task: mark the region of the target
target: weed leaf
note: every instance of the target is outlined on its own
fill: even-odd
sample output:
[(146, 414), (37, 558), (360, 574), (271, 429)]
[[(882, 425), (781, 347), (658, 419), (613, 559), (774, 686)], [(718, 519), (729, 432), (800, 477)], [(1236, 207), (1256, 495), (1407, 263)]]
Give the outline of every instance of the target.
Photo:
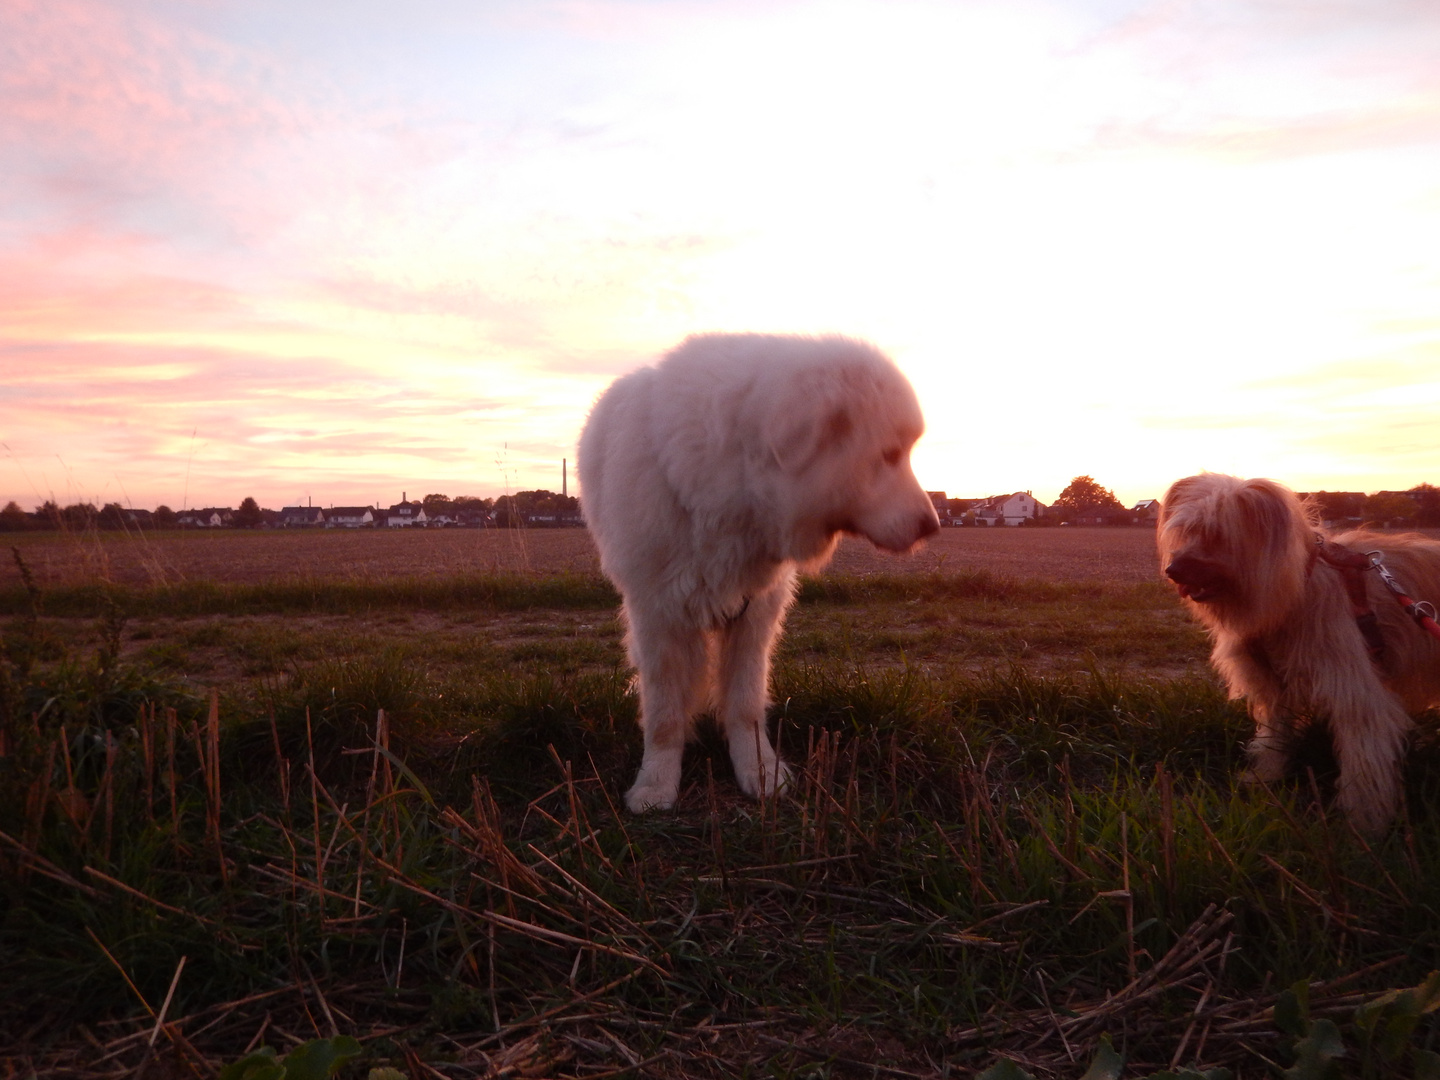
[(298, 1047), (289, 1053), (284, 1060), (283, 1080), (329, 1080), (343, 1063), (363, 1052), (360, 1043), (350, 1036), (338, 1036), (332, 1039), (313, 1040)]
[(1281, 1031), (1297, 1039), (1302, 1039), (1307, 1035), (1310, 1025), (1308, 1002), (1308, 981), (1301, 980), (1279, 994), (1274, 1010), (1274, 1022)]
[(1345, 1049), (1339, 1029), (1331, 1020), (1321, 1018), (1310, 1024), (1310, 1034), (1295, 1045), (1296, 1063), (1283, 1074), (1288, 1080), (1340, 1080), (1342, 1074), (1336, 1059), (1345, 1055)]
[(1101, 1036), (1100, 1043), (1094, 1058), (1081, 1080), (1119, 1080), (1125, 1061), (1124, 1055), (1115, 1050), (1107, 1033)]
[(1427, 1050), (1417, 1048), (1414, 1052), (1414, 1074), (1415, 1080), (1440, 1080), (1440, 1054)]
[(975, 1080), (1034, 1080), (1033, 1076), (1010, 1059), (1001, 1057), (997, 1062), (984, 1072), (978, 1075)]
[(268, 1046), (263, 1046), (220, 1070), (219, 1080), (282, 1080), (286, 1075), (286, 1068), (277, 1061), (275, 1050)]

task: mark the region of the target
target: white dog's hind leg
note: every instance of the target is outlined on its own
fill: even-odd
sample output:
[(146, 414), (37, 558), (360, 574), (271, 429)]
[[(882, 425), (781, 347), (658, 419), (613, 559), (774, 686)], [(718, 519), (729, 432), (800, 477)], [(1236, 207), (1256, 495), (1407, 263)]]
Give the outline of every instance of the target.
[(632, 660), (639, 674), (640, 722), (644, 738), (643, 759), (635, 781), (625, 797), (627, 807), (636, 814), (653, 809), (670, 809), (678, 798), (683, 753), (692, 717), (702, 705), (707, 683), (709, 660), (704, 636), (698, 629), (671, 626), (639, 627), (632, 613), (630, 639)]
[(718, 717), (726, 735), (737, 783), (748, 796), (760, 798), (772, 795), (787, 785), (792, 771), (778, 757), (765, 729), (770, 657), (786, 611), (792, 599), (792, 579), (788, 577), (777, 586), (750, 599), (742, 615), (721, 629), (717, 681)]

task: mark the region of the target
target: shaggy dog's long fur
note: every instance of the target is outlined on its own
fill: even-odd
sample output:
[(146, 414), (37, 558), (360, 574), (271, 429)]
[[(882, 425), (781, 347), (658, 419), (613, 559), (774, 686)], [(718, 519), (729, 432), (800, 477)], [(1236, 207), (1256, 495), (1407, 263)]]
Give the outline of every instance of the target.
[(1372, 660), (1343, 572), (1321, 556), (1318, 539), (1327, 539), (1355, 552), (1381, 551), (1384, 564), (1415, 599), (1440, 600), (1440, 543), (1418, 536), (1355, 531), (1328, 536), (1319, 532), (1314, 511), (1288, 489), (1274, 481), (1205, 473), (1177, 481), (1165, 495), (1158, 527), (1159, 562), (1192, 614), (1204, 624), (1214, 641), (1212, 661), (1234, 698), (1247, 700), (1256, 727), (1247, 779), (1269, 783), (1285, 776), (1297, 733), (1314, 720), (1328, 723), (1339, 770), (1337, 802), (1358, 829), (1371, 835), (1383, 830), (1396, 813), (1402, 796), (1401, 765), (1414, 714), (1440, 702), (1440, 641), (1417, 627), (1375, 571), (1359, 571), (1367, 604), (1377, 618), (1384, 649)]
[(629, 655), (638, 675), (645, 757), (626, 801), (631, 811), (671, 807), (678, 796), (683, 748), (693, 715), (711, 705), (725, 731), (738, 784), (750, 796), (770, 795), (787, 781), (788, 769), (777, 757), (764, 726), (770, 658), (793, 594), (797, 569), (823, 566), (843, 533), (863, 535), (882, 548), (903, 552), (939, 527), (936, 512), (909, 467), (909, 451), (924, 429), (921, 411), (911, 386), (890, 360), (869, 344), (837, 337), (710, 335), (689, 338), (659, 362), (618, 379), (595, 404), (579, 442), (583, 512), (599, 549), (602, 569), (621, 592)]

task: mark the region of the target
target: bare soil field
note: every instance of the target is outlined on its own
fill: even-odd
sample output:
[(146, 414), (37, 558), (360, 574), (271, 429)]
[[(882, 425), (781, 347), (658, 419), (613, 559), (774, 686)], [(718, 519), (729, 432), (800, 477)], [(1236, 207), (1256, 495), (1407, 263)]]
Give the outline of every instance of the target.
[[(12, 534), (5, 543), (16, 546), (41, 587), (102, 581), (133, 585), (160, 585), (191, 581), (250, 583), (287, 579), (354, 580), (487, 574), (599, 573), (598, 557), (586, 529), (523, 530), (235, 531), (181, 531), (139, 534), (100, 533), (82, 534), (46, 533)], [(1154, 536), (1148, 528), (944, 529), (917, 552), (900, 558), (877, 551), (864, 540), (844, 539), (826, 574), (839, 575), (986, 571), (1014, 578), (1060, 581), (1101, 581), (1123, 584), (1156, 580)], [(0, 570), (0, 586), (19, 584), (18, 569), (8, 557)]]

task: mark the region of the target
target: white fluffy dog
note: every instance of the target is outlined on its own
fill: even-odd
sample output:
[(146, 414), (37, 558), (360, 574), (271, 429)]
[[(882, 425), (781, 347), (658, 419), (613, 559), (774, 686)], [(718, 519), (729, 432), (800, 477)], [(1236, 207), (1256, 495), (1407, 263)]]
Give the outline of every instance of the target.
[(815, 569), (826, 563), (842, 533), (862, 535), (881, 548), (902, 553), (939, 528), (936, 512), (910, 469), (909, 453), (924, 427), (914, 390), (890, 360), (870, 344), (833, 336), (816, 337), (717, 334), (690, 337), (659, 362), (618, 379), (596, 402), (578, 444), (583, 513), (599, 549), (602, 568), (622, 594), (629, 656), (638, 673), (645, 756), (625, 803), (634, 812), (672, 807), (678, 795), (683, 750), (694, 714), (713, 706), (725, 732), (738, 784), (749, 796), (764, 797), (783, 787), (789, 775), (767, 736), (765, 717), (770, 658), (793, 594), (798, 569)]

